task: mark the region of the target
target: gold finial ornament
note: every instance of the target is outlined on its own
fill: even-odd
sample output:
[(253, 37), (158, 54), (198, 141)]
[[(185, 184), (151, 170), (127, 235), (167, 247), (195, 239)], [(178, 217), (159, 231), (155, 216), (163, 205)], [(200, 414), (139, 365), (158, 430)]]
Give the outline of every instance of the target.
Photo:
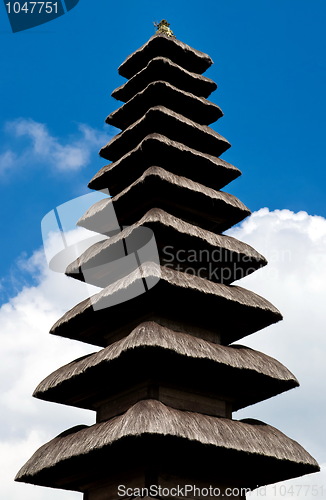
[(175, 36), (172, 30), (169, 28), (170, 24), (167, 20), (164, 19), (157, 23), (155, 21), (154, 25), (157, 29), (157, 30), (156, 34), (161, 33), (165, 34), (170, 37), (175, 37)]

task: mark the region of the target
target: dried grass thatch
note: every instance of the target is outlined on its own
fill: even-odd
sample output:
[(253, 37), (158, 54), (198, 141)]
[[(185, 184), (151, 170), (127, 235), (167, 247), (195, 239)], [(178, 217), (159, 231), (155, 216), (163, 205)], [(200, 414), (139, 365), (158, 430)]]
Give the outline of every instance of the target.
[[(252, 292), (237, 286), (228, 286), (167, 268), (150, 262), (142, 265), (127, 276), (106, 287), (103, 291), (80, 303), (61, 317), (51, 329), (51, 333), (57, 335), (105, 346), (111, 343), (109, 339), (116, 330), (127, 329), (133, 321), (137, 324), (147, 319), (160, 318), (160, 324), (166, 318), (171, 318), (180, 325), (178, 329), (199, 327), (220, 334), (223, 345), (230, 343), (282, 319), (280, 312), (268, 301)], [(149, 289), (146, 293), (143, 284), (145, 280)], [(143, 293), (139, 292), (141, 285)]]
[[(66, 275), (89, 282), (90, 277), (94, 278), (93, 284), (104, 287), (135, 269), (129, 269), (126, 263), (121, 267), (113, 264), (124, 258), (127, 247), (129, 253), (138, 252), (145, 243), (145, 235), (140, 232), (139, 228), (147, 227), (153, 231), (158, 249), (161, 264), (181, 270), (185, 270), (190, 266), (192, 271), (200, 270), (201, 277), (228, 284), (249, 274), (267, 264), (266, 259), (250, 246), (232, 237), (213, 233), (202, 229), (181, 220), (160, 209), (151, 209), (140, 220), (109, 239), (96, 243), (89, 248), (77, 259), (67, 267)], [(108, 233), (107, 217), (100, 211), (101, 216), (92, 215), (88, 224), (82, 223), (83, 226), (100, 233)], [(166, 248), (175, 253), (175, 260), (167, 259)], [(177, 258), (177, 251), (184, 253), (187, 257), (181, 260)], [(218, 273), (208, 273), (211, 268), (224, 270)], [(84, 277), (84, 271), (94, 269), (94, 274), (88, 273)], [(135, 260), (131, 265), (138, 266)], [(115, 277), (117, 272), (123, 274)], [(207, 273), (203, 270), (207, 267)], [(197, 261), (193, 256), (197, 256)], [(100, 274), (97, 272), (101, 268)]]
[(186, 177), (194, 181), (218, 190), (236, 178), (241, 175), (241, 171), (234, 166), (219, 158), (198, 151), (179, 142), (174, 141), (163, 135), (155, 133), (146, 136), (137, 147), (127, 153), (117, 161), (103, 167), (92, 179), (89, 184), (90, 189), (100, 189), (109, 188), (110, 194), (114, 196), (124, 189), (131, 183), (135, 181), (149, 167), (155, 164), (162, 167), (169, 172)]
[[(133, 456), (138, 457), (137, 451), (142, 445), (142, 440), (146, 436), (154, 437), (161, 436), (184, 440), (196, 449), (196, 443), (208, 447), (216, 448), (217, 457), (223, 457), (223, 452), (227, 450), (239, 453), (244, 463), (253, 458), (259, 456), (261, 460), (268, 458), (273, 461), (280, 461), (283, 469), (292, 468), (296, 465), (295, 469), (298, 475), (318, 471), (319, 467), (316, 461), (295, 441), (289, 438), (275, 428), (258, 421), (243, 422), (208, 416), (197, 413), (177, 410), (166, 406), (155, 400), (139, 401), (125, 413), (108, 421), (96, 424), (90, 427), (79, 429), (72, 429), (70, 433), (66, 432), (41, 447), (21, 469), (16, 476), (16, 481), (27, 482), (38, 484), (38, 480), (42, 473), (47, 472), (60, 463), (65, 464), (66, 474), (69, 478), (69, 466), (77, 459), (88, 456), (91, 463), (94, 451), (106, 450), (105, 456), (108, 472), (110, 462), (116, 458), (110, 452), (110, 445), (132, 437), (139, 437), (129, 448), (129, 453)], [(157, 449), (155, 456), (161, 452)]]
[[(128, 365), (128, 372), (135, 370), (142, 373), (142, 366), (146, 366), (146, 380), (151, 376), (159, 382), (170, 378), (165, 372), (173, 372), (174, 383), (181, 388), (184, 384), (182, 373), (187, 373), (188, 391), (195, 379), (197, 392), (202, 380), (203, 392), (212, 391), (212, 396), (220, 395), (221, 389), (219, 381), (223, 379), (223, 392), (232, 402), (233, 411), (276, 395), (299, 385), (294, 375), (284, 366), (276, 360), (260, 352), (239, 345), (227, 346), (218, 345), (181, 332), (177, 332), (153, 322), (145, 322), (136, 327), (128, 336), (114, 343), (101, 351), (76, 360), (58, 369), (43, 380), (36, 389), (33, 395), (41, 399), (92, 409), (96, 406), (95, 387), (101, 395), (101, 389), (104, 384), (107, 398), (118, 391), (113, 383), (119, 372), (120, 388), (124, 380), (127, 388), (131, 389), (133, 383), (128, 377), (123, 377), (124, 367)], [(194, 360), (203, 360), (206, 364), (194, 364)], [(178, 355), (172, 358), (168, 356), (171, 352)], [(191, 364), (183, 364), (187, 358)], [(88, 387), (93, 387), (89, 395)], [(138, 373), (137, 381), (142, 376)], [(162, 365), (167, 368), (162, 371)]]
[(208, 78), (198, 74), (190, 72), (178, 65), (174, 63), (169, 59), (162, 57), (153, 57), (145, 67), (137, 73), (128, 81), (123, 85), (114, 90), (111, 95), (119, 101), (126, 102), (133, 98), (137, 93), (142, 91), (149, 84), (158, 80), (163, 80), (185, 91), (201, 97), (207, 98), (217, 87), (216, 83), (212, 80)]
[(113, 112), (107, 118), (105, 122), (123, 130), (138, 120), (151, 108), (157, 106), (163, 106), (176, 112), (202, 125), (208, 125), (219, 119), (223, 114), (222, 110), (215, 104), (205, 99), (180, 89), (165, 81), (159, 80), (149, 84), (145, 89), (140, 92), (125, 104)]
[[(149, 210), (153, 208), (160, 208), (185, 221), (215, 232), (223, 232), (249, 215), (250, 211), (241, 201), (231, 194), (214, 190), (184, 177), (177, 176), (159, 167), (154, 166), (147, 169), (142, 176), (121, 192), (112, 198), (103, 199), (91, 206), (79, 220), (78, 225), (97, 231), (95, 218), (105, 220), (104, 213), (114, 208), (119, 224), (123, 226), (133, 224)], [(111, 226), (112, 222), (107, 218), (107, 232), (112, 230)]]
[(154, 34), (144, 45), (128, 56), (118, 69), (120, 75), (129, 79), (146, 66), (150, 60), (158, 56), (167, 58), (189, 71), (200, 74), (207, 70), (213, 63), (212, 59), (206, 54), (197, 50), (174, 38), (169, 37), (163, 34)]
[(230, 143), (222, 136), (209, 127), (204, 125), (200, 125), (189, 119), (163, 106), (154, 106), (149, 110), (139, 119), (122, 132), (117, 135), (106, 145), (100, 150), (100, 154), (103, 158), (114, 161), (119, 159), (129, 151), (137, 146), (148, 134), (157, 133), (167, 136), (171, 139), (182, 143), (199, 151), (218, 157), (230, 147)]

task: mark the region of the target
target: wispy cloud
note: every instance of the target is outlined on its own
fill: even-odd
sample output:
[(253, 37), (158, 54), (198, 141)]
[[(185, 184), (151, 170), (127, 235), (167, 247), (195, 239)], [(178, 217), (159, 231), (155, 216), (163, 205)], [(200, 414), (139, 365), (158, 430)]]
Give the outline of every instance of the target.
[(6, 150), (6, 151), (0, 154), (0, 175), (2, 175), (9, 171), (14, 165), (17, 158), (17, 156), (14, 152), (10, 150)]
[(5, 124), (4, 129), (7, 135), (7, 139), (11, 145), (0, 154), (0, 174), (5, 174), (14, 167), (28, 164), (41, 165), (45, 168), (49, 166), (53, 169), (60, 172), (77, 171), (89, 164), (92, 154), (97, 152), (109, 139), (109, 134), (95, 129), (85, 124), (78, 124), (76, 133), (72, 137), (63, 140), (51, 134), (46, 124), (40, 123), (30, 119), (20, 118)]

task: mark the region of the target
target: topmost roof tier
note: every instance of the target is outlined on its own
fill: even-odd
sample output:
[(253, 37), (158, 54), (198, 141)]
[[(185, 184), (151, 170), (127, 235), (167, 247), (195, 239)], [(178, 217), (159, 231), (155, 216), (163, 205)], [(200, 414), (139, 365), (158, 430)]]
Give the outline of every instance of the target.
[(118, 70), (120, 75), (129, 79), (144, 68), (148, 64), (151, 59), (158, 57), (164, 57), (169, 59), (173, 62), (185, 69), (191, 72), (201, 74), (205, 72), (213, 63), (212, 59), (206, 54), (194, 49), (186, 44), (174, 38), (161, 33), (159, 33), (152, 36), (149, 41), (133, 53), (127, 57), (125, 61), (121, 64)]

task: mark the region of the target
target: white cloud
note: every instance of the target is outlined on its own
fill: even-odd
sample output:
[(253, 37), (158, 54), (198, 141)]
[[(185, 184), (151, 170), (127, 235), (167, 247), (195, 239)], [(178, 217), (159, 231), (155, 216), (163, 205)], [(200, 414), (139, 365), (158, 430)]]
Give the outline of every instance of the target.
[(35, 400), (31, 395), (38, 383), (53, 370), (86, 353), (97, 351), (96, 347), (51, 336), (48, 332), (53, 323), (68, 309), (88, 295), (86, 286), (61, 274), (48, 271), (42, 251), (37, 251), (25, 266), (38, 282), (37, 286), (25, 288), (14, 298), (0, 308), (1, 338), (1, 347), (2, 357), (0, 367), (0, 446), (1, 494), (7, 500), (12, 500), (23, 497), (30, 500), (67, 499), (82, 498), (77, 494), (50, 490), (14, 483), (13, 478), (23, 464), (39, 446), (66, 428), (82, 423), (90, 424), (94, 422), (94, 413)]
[[(52, 135), (45, 124), (37, 122), (31, 119), (20, 118), (6, 123), (5, 130), (9, 136), (10, 140), (14, 142), (14, 149), (12, 146), (0, 155), (0, 172), (7, 172), (15, 163), (17, 166), (34, 163), (41, 163), (46, 167), (50, 165), (52, 168), (60, 172), (80, 170), (89, 163), (92, 153), (96, 151), (109, 140), (109, 134), (94, 129), (85, 124), (77, 124), (78, 131), (74, 136), (63, 142), (56, 137)], [(21, 139), (25, 139), (24, 143), (20, 145)], [(16, 154), (17, 149), (20, 153)]]
[[(265, 297), (278, 307), (284, 316), (284, 320), (277, 324), (243, 339), (241, 343), (262, 351), (278, 359), (296, 375), (302, 387), (236, 413), (235, 418), (257, 418), (273, 425), (300, 443), (321, 463), (326, 463), (326, 435), (325, 430), (326, 392), (325, 388), (326, 372), (325, 356), (326, 352), (325, 317), (326, 279), (326, 219), (319, 216), (311, 216), (304, 212), (294, 213), (288, 210), (278, 210), (271, 212), (266, 207), (255, 213), (240, 226), (228, 231), (231, 235), (250, 244), (264, 255), (269, 261), (268, 266), (237, 283)], [(306, 476), (286, 483), (287, 487), (298, 484), (310, 486), (310, 490), (301, 490), (300, 495), (296, 492), (292, 497), (309, 499), (326, 497), (326, 487), (322, 494), (321, 487), (325, 484), (326, 468), (323, 473)], [(276, 498), (270, 487), (266, 498)], [(311, 485), (319, 486), (319, 490), (312, 491)], [(286, 498), (291, 497), (291, 491), (287, 490)], [(276, 497), (283, 496), (279, 489)]]
[(1, 497), (7, 500), (16, 500), (20, 498), (24, 498), (24, 500), (82, 500), (82, 496), (80, 493), (68, 492), (61, 490), (57, 491), (27, 484), (13, 482), (13, 478), (22, 465), (22, 463), (30, 457), (31, 451), (36, 449), (42, 445), (49, 437), (46, 433), (38, 432), (34, 429), (27, 433), (24, 437), (13, 440), (7, 440), (1, 443), (0, 447), (1, 457)]
[(275, 500), (280, 498), (285, 499), (304, 499), (308, 500), (319, 499), (324, 499), (326, 496), (326, 463), (321, 464), (321, 472), (305, 476), (265, 487), (259, 488), (249, 493), (246, 498), (249, 500), (257, 500), (261, 499), (270, 500)]
[[(240, 226), (230, 231), (232, 235), (252, 245), (269, 259), (269, 266), (242, 280), (240, 285), (254, 290), (273, 302), (284, 314), (284, 321), (267, 329), (245, 338), (241, 342), (276, 357), (293, 371), (301, 383), (301, 387), (279, 396), (236, 413), (235, 418), (253, 417), (263, 420), (276, 427), (298, 441), (321, 463), (326, 464), (326, 438), (324, 419), (326, 407), (325, 385), (326, 375), (326, 365), (324, 361), (326, 346), (324, 302), (326, 289), (326, 220), (321, 217), (311, 216), (303, 212), (295, 214), (287, 210), (277, 210), (273, 212), (263, 209), (254, 214)], [(39, 446), (63, 430), (77, 424), (94, 422), (94, 415), (89, 412), (35, 400), (30, 396), (39, 381), (56, 368), (87, 352), (93, 351), (94, 347), (47, 335), (47, 331), (63, 312), (85, 297), (87, 293), (83, 284), (47, 270), (42, 252), (37, 251), (25, 266), (38, 280), (37, 286), (26, 288), (0, 309), (0, 331), (3, 360), (0, 366), (1, 401), (2, 410), (0, 416), (0, 469), (4, 476), (2, 480), (2, 493), (6, 500), (12, 500), (23, 497), (29, 500), (42, 500), (57, 499), (76, 500), (82, 496), (76, 493), (58, 491), (13, 483), (12, 479), (19, 468)], [(322, 493), (320, 488), (325, 484), (326, 466), (321, 473), (307, 476), (285, 483), (286, 487), (302, 485), (302, 489), (284, 490), (269, 488), (262, 497), (269, 498), (300, 498), (308, 500), (326, 497), (326, 489)], [(253, 493), (249, 498), (258, 498), (257, 493)]]

